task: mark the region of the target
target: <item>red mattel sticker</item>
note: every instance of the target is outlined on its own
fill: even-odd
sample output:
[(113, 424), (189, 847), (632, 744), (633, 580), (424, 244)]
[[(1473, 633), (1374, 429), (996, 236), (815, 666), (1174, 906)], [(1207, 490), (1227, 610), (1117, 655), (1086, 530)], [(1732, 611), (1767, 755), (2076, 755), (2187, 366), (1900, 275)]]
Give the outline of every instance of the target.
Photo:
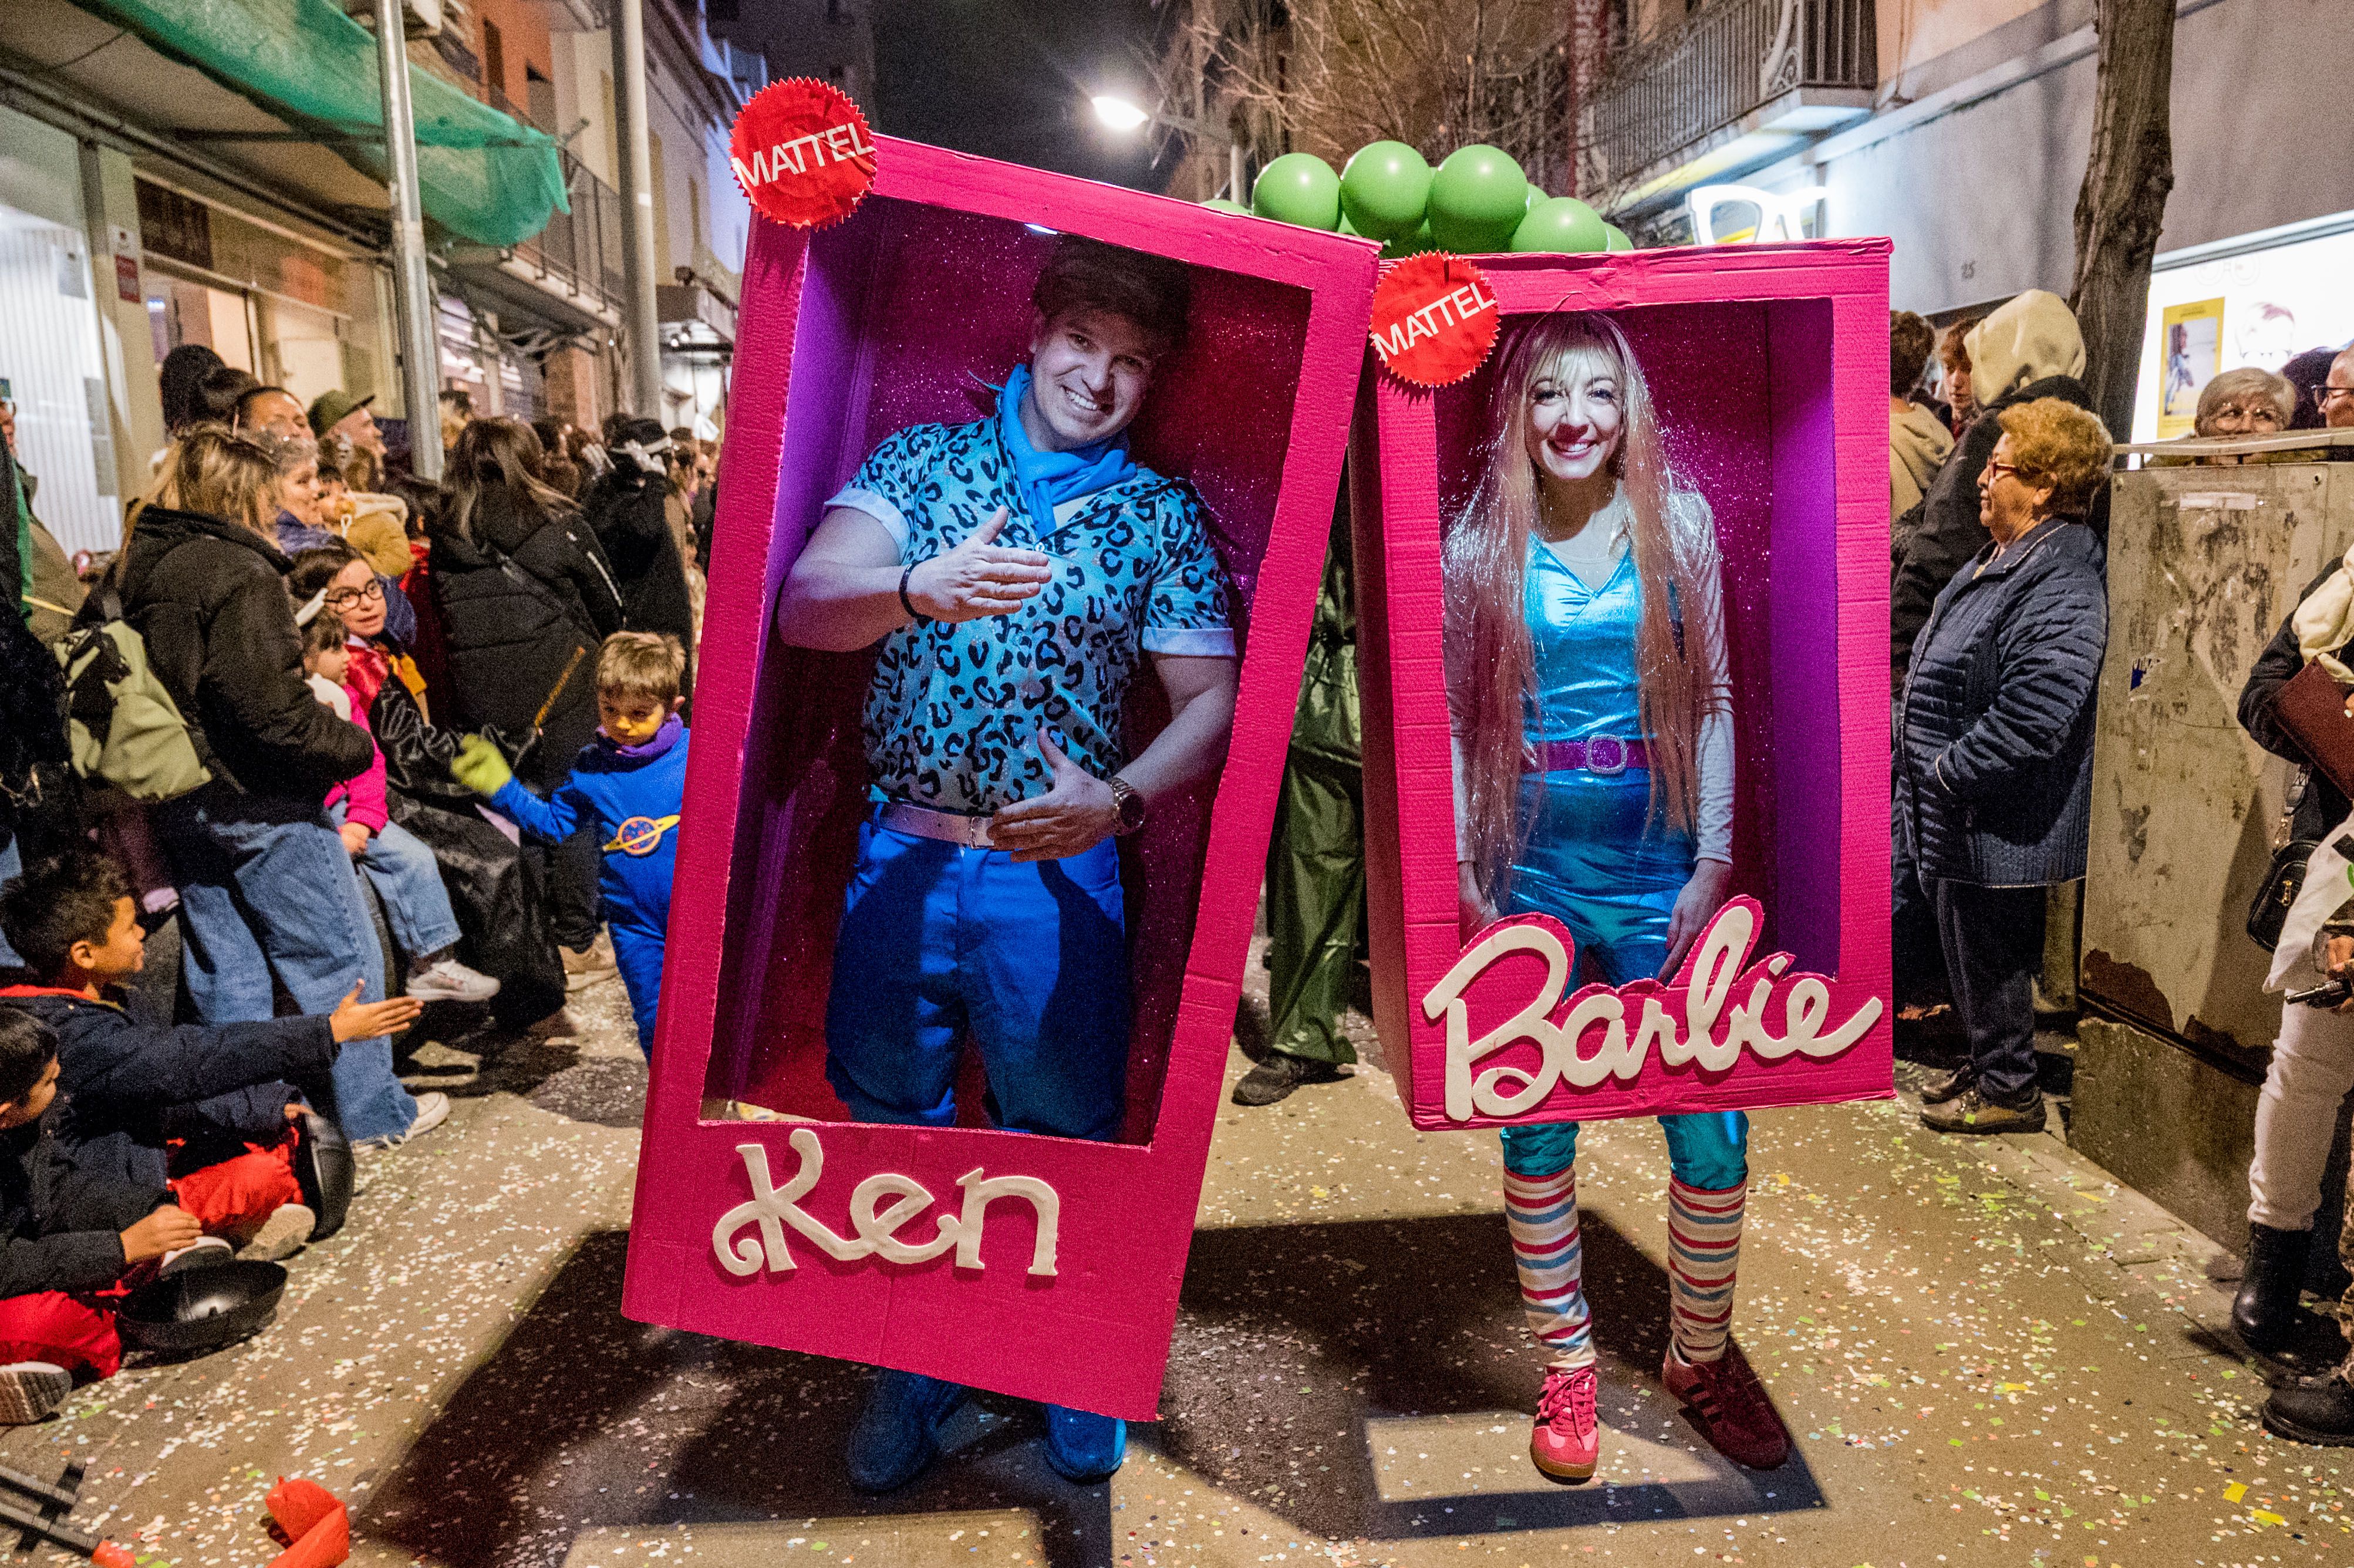
[(738, 182), (756, 210), (775, 221), (804, 228), (831, 224), (847, 217), (874, 183), (876, 154), (863, 114), (852, 101), (827, 82), (799, 77), (773, 83), (754, 96), (736, 119), (731, 138), (732, 165)]
[(1458, 382), (1477, 369), (1492, 347), (1499, 329), (1498, 303), (1482, 272), (1469, 262), (1442, 252), (1426, 252), (1387, 268), (1377, 287), (1373, 302), (1371, 344), (1384, 366), (1404, 380), (1429, 387)]

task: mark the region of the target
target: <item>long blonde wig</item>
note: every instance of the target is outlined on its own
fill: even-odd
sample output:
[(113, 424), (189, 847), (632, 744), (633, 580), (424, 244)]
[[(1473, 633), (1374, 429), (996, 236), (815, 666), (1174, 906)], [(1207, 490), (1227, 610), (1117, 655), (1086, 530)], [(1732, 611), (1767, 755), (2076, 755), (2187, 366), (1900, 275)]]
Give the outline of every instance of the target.
[(1456, 680), (1470, 699), (1463, 743), (1467, 844), (1480, 888), (1500, 904), (1528, 829), (1518, 809), (1529, 721), (1542, 705), (1526, 602), (1528, 557), (1541, 504), (1539, 472), (1530, 447), (1534, 387), (1589, 366), (1606, 369), (1618, 382), (1623, 415), (1619, 441), (1608, 465), (1631, 512), (1629, 544), (1641, 590), (1636, 651), (1642, 736), (1649, 749), (1652, 821), (1676, 832), (1691, 832), (1698, 814), (1698, 743), (1702, 719), (1703, 678), (1678, 630), (1678, 617), (1695, 619), (1697, 584), (1712, 581), (1718, 558), (1704, 507), (1677, 501), (1687, 490), (1670, 467), (1646, 379), (1622, 331), (1606, 314), (1564, 312), (1519, 328), (1505, 348), (1492, 394), (1490, 427), (1495, 432), (1479, 487), (1449, 532), (1442, 553), (1448, 616), (1472, 678)]

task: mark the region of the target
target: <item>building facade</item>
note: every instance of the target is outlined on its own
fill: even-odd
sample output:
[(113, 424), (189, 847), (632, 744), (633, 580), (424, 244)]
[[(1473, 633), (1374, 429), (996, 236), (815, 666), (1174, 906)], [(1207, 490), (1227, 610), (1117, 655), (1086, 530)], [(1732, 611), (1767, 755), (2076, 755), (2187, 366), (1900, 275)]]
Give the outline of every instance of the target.
[[(142, 492), (164, 440), (156, 368), (171, 347), (192, 342), (307, 400), (334, 387), (374, 397), (380, 417), (405, 420), (386, 243), (389, 226), (371, 5), (228, 0), (196, 8), (154, 0), (14, 0), (0, 8), (0, 386), (17, 408), (21, 455), (41, 480), (40, 512), (72, 548), (111, 549), (125, 501)], [(467, 389), (479, 410), (592, 423), (618, 408), (629, 380), (620, 335), (623, 242), (607, 0), (408, 0), (420, 185), (437, 302), (438, 387)], [(723, 419), (736, 292), (749, 212), (727, 169), (726, 139), (736, 111), (765, 80), (764, 60), (711, 35), (699, 0), (640, 0), (645, 10), (657, 259), (663, 290), (664, 423), (715, 430)]]

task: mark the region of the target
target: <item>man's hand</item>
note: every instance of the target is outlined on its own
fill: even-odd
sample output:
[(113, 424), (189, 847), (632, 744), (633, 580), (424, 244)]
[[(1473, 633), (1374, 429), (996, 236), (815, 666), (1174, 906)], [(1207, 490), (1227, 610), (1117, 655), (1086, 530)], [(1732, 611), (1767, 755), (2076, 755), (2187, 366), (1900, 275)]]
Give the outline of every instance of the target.
[(1017, 611), (1052, 578), (1048, 557), (1035, 551), (999, 547), (992, 544), (1007, 522), (1008, 509), (1000, 506), (987, 523), (952, 548), (917, 564), (907, 577), (907, 596), (919, 612), (936, 621), (956, 623)]
[(512, 769), (495, 745), (482, 735), (468, 735), (461, 740), (458, 753), (449, 765), (451, 775), (460, 783), (476, 793), (487, 796), (493, 795), (513, 779)]
[(355, 857), (364, 853), (371, 836), (370, 829), (356, 822), (346, 821), (338, 827), (338, 833), (348, 853)]
[(1691, 946), (1724, 903), (1729, 890), (1731, 867), (1725, 863), (1709, 858), (1696, 861), (1692, 874), (1679, 895), (1670, 914), (1667, 936), (1668, 954), (1658, 978), (1663, 981), (1671, 981)]
[(173, 1204), (159, 1207), (119, 1234), (126, 1263), (136, 1264), (189, 1246), (203, 1236), (202, 1225), (196, 1218)]
[(356, 982), (330, 1016), (331, 1031), (337, 1044), (390, 1034), (412, 1022), (422, 1012), (422, 1001), (406, 996), (372, 1003), (361, 1003), (359, 1000), (365, 982)]
[(1077, 766), (1041, 731), (1036, 735), (1036, 747), (1052, 769), (1054, 781), (1047, 792), (1001, 808), (990, 820), (991, 847), (1009, 852), (1017, 863), (1060, 858), (1082, 853), (1115, 832), (1120, 821), (1117, 800), (1108, 783)]

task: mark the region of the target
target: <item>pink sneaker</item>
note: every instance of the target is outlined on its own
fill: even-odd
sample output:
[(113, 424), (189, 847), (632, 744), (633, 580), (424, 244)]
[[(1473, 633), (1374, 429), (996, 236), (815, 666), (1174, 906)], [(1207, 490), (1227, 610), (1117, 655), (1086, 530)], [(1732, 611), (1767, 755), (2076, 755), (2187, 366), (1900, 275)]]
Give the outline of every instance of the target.
[(1531, 1458), (1540, 1471), (1555, 1481), (1576, 1482), (1590, 1479), (1597, 1465), (1599, 1431), (1596, 1411), (1597, 1376), (1591, 1365), (1571, 1369), (1549, 1369), (1539, 1402), (1530, 1446)]
[(1780, 1467), (1788, 1458), (1788, 1436), (1762, 1385), (1736, 1346), (1728, 1343), (1721, 1360), (1698, 1363), (1684, 1361), (1670, 1345), (1663, 1366), (1662, 1378), (1668, 1393), (1691, 1411), (1704, 1437), (1723, 1456), (1750, 1469), (1769, 1470)]

